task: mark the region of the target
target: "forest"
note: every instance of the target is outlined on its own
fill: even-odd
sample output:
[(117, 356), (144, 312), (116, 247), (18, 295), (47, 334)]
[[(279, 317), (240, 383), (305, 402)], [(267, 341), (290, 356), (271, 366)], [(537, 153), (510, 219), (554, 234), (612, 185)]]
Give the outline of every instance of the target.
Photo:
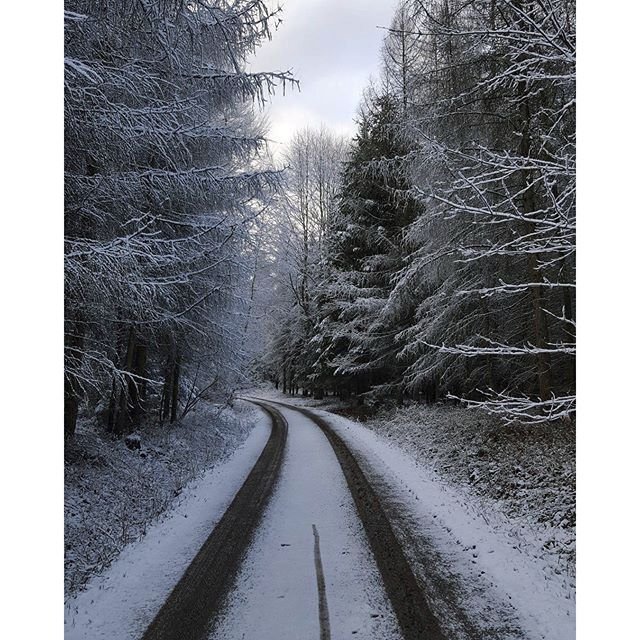
[(65, 0), (65, 305), (64, 378), (65, 440), (72, 439), (80, 416), (93, 415), (106, 432), (122, 437), (144, 424), (171, 423), (188, 414), (202, 396), (230, 397), (237, 389), (266, 380), (285, 393), (321, 398), (330, 395), (369, 406), (412, 401), (459, 403), (516, 424), (573, 420), (575, 414), (576, 196), (575, 1), (562, 0), (402, 0), (386, 30), (378, 72), (362, 96), (353, 140), (320, 126), (298, 130), (280, 161), (270, 153), (268, 124), (261, 113), (274, 92), (299, 91), (298, 80), (290, 70), (248, 71), (248, 62), (262, 42), (277, 36), (280, 9), (262, 0)]
[(64, 389), (64, 440), (56, 435), (64, 457), (64, 632), (66, 640), (297, 640), (301, 638), (359, 637), (374, 640), (471, 640), (479, 638), (570, 640), (576, 633), (576, 1), (568, 0), (285, 0), (156, 0), (64, 0), (64, 48)]

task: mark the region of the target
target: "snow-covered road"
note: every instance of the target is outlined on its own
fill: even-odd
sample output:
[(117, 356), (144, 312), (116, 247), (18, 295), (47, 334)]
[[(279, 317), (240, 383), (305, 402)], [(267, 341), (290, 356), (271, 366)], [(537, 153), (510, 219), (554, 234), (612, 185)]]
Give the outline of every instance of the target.
[[(522, 536), (515, 535), (508, 524), (498, 526), (484, 504), (469, 503), (467, 496), (444, 483), (434, 471), (423, 466), (387, 439), (379, 436), (360, 424), (315, 407), (310, 414), (324, 420), (335, 434), (343, 440), (357, 460), (369, 483), (378, 496), (408, 559), (429, 607), (437, 618), (447, 640), (467, 640), (481, 638), (499, 638), (503, 640), (570, 640), (575, 637), (575, 587), (559, 572), (548, 573), (545, 558), (531, 555), (523, 545)], [(283, 400), (308, 411), (305, 400), (285, 398), (282, 394), (265, 393), (264, 397), (276, 402), (281, 410)]]
[[(291, 640), (322, 638), (329, 628), (333, 638), (359, 637), (368, 639), (392, 640), (402, 638), (393, 610), (385, 592), (376, 564), (343, 474), (329, 441), (313, 422), (296, 411), (281, 409), (289, 424), (288, 438), (280, 480), (246, 558), (226, 607), (211, 636), (212, 640), (243, 638), (247, 640)], [(321, 625), (318, 580), (321, 566), (324, 580), (328, 621)], [(315, 556), (314, 524), (318, 535), (319, 563)]]
[(449, 640), (465, 640), (480, 638), (543, 640), (572, 640), (575, 636), (575, 587), (559, 572), (549, 574), (545, 559), (525, 553), (521, 536), (515, 535), (510, 526), (496, 526), (486, 517), (496, 515), (487, 512), (484, 505), (469, 502), (466, 495), (445, 484), (437, 474), (421, 465), (391, 442), (358, 423), (320, 409), (313, 409), (312, 414), (325, 419), (351, 450), (381, 501), (432, 609)]
[[(419, 638), (531, 640), (569, 640), (575, 636), (575, 593), (559, 576), (546, 574), (538, 560), (522, 553), (513, 537), (490, 526), (485, 514), (388, 441), (356, 423), (321, 410), (287, 406), (271, 398), (263, 398), (288, 421), (288, 433), (277, 480), (239, 568), (228, 572), (230, 591), (218, 604), (208, 640), (322, 640), (357, 637), (378, 640)], [(171, 514), (152, 528), (144, 539), (126, 549), (105, 574), (92, 581), (86, 590), (67, 603), (65, 626), (66, 639), (138, 640), (209, 535), (225, 513), (265, 447), (270, 427), (266, 413), (244, 444), (228, 462), (211, 471), (189, 489)], [(435, 620), (435, 633), (428, 619)]]

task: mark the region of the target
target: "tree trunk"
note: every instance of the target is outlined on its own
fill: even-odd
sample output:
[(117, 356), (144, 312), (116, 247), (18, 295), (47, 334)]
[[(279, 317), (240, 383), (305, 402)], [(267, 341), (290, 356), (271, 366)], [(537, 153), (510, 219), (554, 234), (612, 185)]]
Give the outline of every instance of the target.
[(129, 329), (127, 341), (127, 348), (123, 370), (124, 371), (125, 381), (121, 386), (115, 419), (113, 420), (114, 432), (117, 436), (121, 436), (129, 430), (131, 425), (131, 416), (129, 400), (131, 380), (127, 373), (132, 371), (133, 361), (135, 349), (135, 330), (132, 325)]
[(108, 432), (113, 433), (115, 428), (116, 409), (117, 395), (117, 389), (116, 380), (115, 377), (112, 381), (111, 393), (110, 394), (109, 405), (107, 417), (107, 423), (106, 427)]
[(140, 379), (146, 377), (147, 350), (147, 346), (138, 342), (135, 346), (132, 367), (133, 373), (139, 378), (130, 380), (129, 389), (129, 400), (131, 407), (132, 422), (135, 427), (139, 426), (143, 419), (145, 411), (146, 392), (147, 390), (146, 382)]
[[(548, 331), (547, 318), (544, 309), (543, 291), (541, 286), (531, 286), (531, 296), (533, 315), (534, 345), (539, 348), (546, 348), (548, 344)], [(536, 362), (538, 382), (538, 393), (541, 400), (548, 400), (551, 396), (552, 387), (549, 354), (539, 352), (536, 356)], [(530, 113), (529, 98), (525, 97), (522, 101), (520, 109), (523, 127), (520, 149), (522, 157), (529, 157), (531, 151), (530, 128), (531, 115)], [(536, 209), (535, 195), (529, 170), (522, 170), (523, 199), (523, 213), (527, 215), (532, 214)], [(528, 272), (531, 283), (542, 282), (543, 278), (536, 255), (531, 253), (527, 256), (528, 264)], [(525, 224), (527, 234), (535, 232), (535, 219)], [(527, 90), (523, 87), (522, 92)]]
[[(538, 286), (534, 286), (531, 291), (534, 315), (534, 326), (535, 346), (539, 348), (546, 348), (548, 345), (548, 331), (547, 318), (544, 309), (544, 300), (542, 287)], [(551, 376), (551, 370), (548, 353), (540, 353), (536, 355), (539, 395), (541, 400), (548, 400), (551, 396), (552, 381)], [(529, 267), (530, 277), (540, 279), (541, 277), (538, 270), (536, 269), (537, 263), (535, 256), (529, 255)], [(533, 279), (532, 282), (537, 281)]]
[(180, 366), (180, 358), (179, 354), (176, 358), (173, 372), (172, 381), (171, 404), (171, 413), (170, 422), (174, 423), (177, 418), (178, 405), (179, 399), (179, 388)]
[(74, 438), (77, 421), (79, 406), (78, 398), (77, 395), (73, 389), (73, 385), (65, 377), (64, 402), (64, 428), (65, 442)]
[(73, 369), (78, 369), (81, 363), (81, 352), (84, 342), (84, 337), (77, 318), (70, 319), (65, 331), (64, 344), (66, 350), (64, 356), (65, 360), (64, 383), (64, 435), (65, 441), (73, 438), (75, 434), (81, 394), (81, 390), (73, 373)]

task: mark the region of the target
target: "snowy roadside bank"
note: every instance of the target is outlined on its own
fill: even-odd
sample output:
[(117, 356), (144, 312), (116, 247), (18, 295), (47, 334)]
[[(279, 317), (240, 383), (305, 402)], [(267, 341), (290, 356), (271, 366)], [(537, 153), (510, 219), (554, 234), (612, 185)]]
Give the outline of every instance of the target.
[(93, 577), (104, 571), (127, 546), (143, 538), (154, 521), (169, 509), (180, 505), (186, 485), (229, 458), (248, 437), (261, 413), (247, 403), (236, 403), (233, 407), (219, 406), (203, 400), (187, 417), (177, 424), (151, 428), (140, 432), (140, 448), (130, 450), (123, 441), (113, 441), (86, 422), (79, 423), (75, 443), (65, 452), (65, 600), (74, 595)]
[(65, 640), (127, 640), (141, 636), (193, 558), (226, 510), (262, 451), (270, 433), (270, 421), (266, 415), (252, 409), (246, 413), (255, 428), (249, 429), (247, 438), (229, 457), (186, 485), (181, 494), (164, 516), (152, 524), (143, 538), (128, 545), (105, 571), (89, 580), (85, 588), (67, 601), (65, 607)]
[(575, 426), (570, 424), (523, 426), (505, 426), (486, 415), (459, 407), (439, 405), (411, 405), (383, 412), (363, 422), (364, 426), (388, 439), (444, 480), (447, 484), (464, 492), (469, 502), (476, 502), (497, 528), (509, 528), (534, 557), (547, 559), (551, 573), (565, 576), (569, 579), (575, 578), (576, 522)]
[(410, 406), (389, 411), (361, 423), (322, 410), (318, 402), (264, 392), (260, 394), (290, 404), (308, 406), (329, 421), (353, 451), (380, 495), (386, 495), (398, 532), (413, 559), (415, 572), (434, 601), (442, 603), (440, 617), (452, 623), (448, 631), (452, 638), (485, 637), (569, 640), (575, 636), (575, 492), (574, 439), (566, 426), (551, 435), (544, 430), (535, 433), (497, 426), (478, 414), (451, 407)]

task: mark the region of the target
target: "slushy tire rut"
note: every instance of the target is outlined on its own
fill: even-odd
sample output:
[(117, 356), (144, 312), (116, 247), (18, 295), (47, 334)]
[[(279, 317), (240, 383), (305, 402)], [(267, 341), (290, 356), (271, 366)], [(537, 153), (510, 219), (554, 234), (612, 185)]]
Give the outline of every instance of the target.
[(281, 467), (288, 427), (285, 418), (270, 406), (258, 401), (252, 401), (266, 410), (272, 420), (271, 434), (259, 458), (229, 507), (181, 578), (144, 634), (142, 640), (201, 640), (207, 636), (211, 622), (219, 611), (223, 600), (231, 586), (270, 496)]

